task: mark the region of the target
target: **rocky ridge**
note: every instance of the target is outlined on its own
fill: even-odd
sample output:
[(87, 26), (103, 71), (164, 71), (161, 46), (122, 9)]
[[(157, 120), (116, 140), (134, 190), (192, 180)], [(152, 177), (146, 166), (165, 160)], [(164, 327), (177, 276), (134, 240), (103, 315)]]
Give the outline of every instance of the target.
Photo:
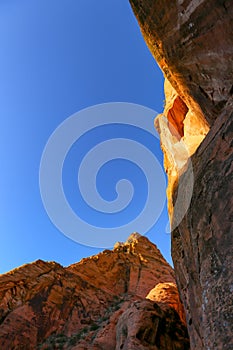
[(126, 243), (117, 243), (112, 251), (108, 250), (65, 268), (55, 262), (46, 262), (39, 260), (33, 263), (25, 265), (6, 274), (0, 276), (0, 350), (23, 349), (61, 349), (92, 350), (149, 349), (153, 350), (162, 349), (184, 350), (189, 349), (189, 345), (183, 312), (175, 282), (173, 269), (164, 259), (158, 249), (146, 238), (137, 234), (132, 234)]

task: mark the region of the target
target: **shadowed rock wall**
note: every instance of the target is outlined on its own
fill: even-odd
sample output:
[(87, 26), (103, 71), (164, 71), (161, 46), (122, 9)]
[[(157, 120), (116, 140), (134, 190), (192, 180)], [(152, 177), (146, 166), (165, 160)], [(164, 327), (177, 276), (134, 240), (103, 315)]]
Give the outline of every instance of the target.
[[(156, 119), (156, 126), (160, 132), (165, 164), (169, 183), (167, 192), (172, 231), (172, 253), (178, 285), (185, 308), (192, 349), (225, 350), (233, 349), (233, 258), (233, 202), (232, 198), (233, 182), (232, 150), (233, 138), (233, 105), (232, 101), (233, 85), (233, 1), (197, 0), (155, 0), (129, 0), (140, 25), (142, 33), (149, 48), (172, 86), (173, 91), (168, 94), (164, 114)], [(179, 187), (183, 189), (183, 194), (188, 188), (191, 169), (194, 176), (194, 184), (191, 202), (187, 213), (184, 202), (183, 210), (186, 214), (178, 226), (174, 225), (176, 214), (175, 204)], [(186, 152), (182, 153), (180, 146), (181, 141), (185, 144)], [(190, 159), (193, 168), (186, 168)], [(182, 210), (182, 203), (178, 210)], [(187, 107), (185, 113), (184, 103)], [(198, 141), (198, 128), (200, 137)]]

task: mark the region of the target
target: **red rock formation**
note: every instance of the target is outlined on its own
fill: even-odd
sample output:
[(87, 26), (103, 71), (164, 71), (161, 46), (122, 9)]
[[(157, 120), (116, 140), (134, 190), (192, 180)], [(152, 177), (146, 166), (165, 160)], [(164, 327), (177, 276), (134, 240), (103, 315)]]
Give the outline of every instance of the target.
[(172, 108), (169, 110), (167, 115), (168, 123), (169, 128), (172, 135), (177, 136), (178, 140), (184, 136), (184, 122), (186, 115), (188, 111), (188, 107), (186, 105), (180, 97), (181, 96), (177, 96), (174, 101), (173, 104)]
[(169, 1), (163, 0), (156, 1), (150, 0), (130, 0), (131, 5), (138, 20), (144, 37), (151, 51), (167, 78), (188, 107), (192, 109), (200, 118), (204, 117), (211, 126), (225, 107), (232, 94), (232, 8), (232, 4), (230, 0), (221, 1), (215, 0), (184, 0), (177, 1), (173, 0)]
[(186, 324), (184, 309), (180, 299), (176, 284), (172, 283), (158, 283), (149, 293), (146, 298), (156, 302), (161, 308), (162, 309), (166, 310), (169, 308), (173, 308), (179, 315), (184, 324)]
[[(233, 261), (232, 257), (233, 247), (232, 223), (233, 211), (232, 185), (233, 133), (233, 104), (232, 100), (233, 86), (233, 10), (232, 1), (202, 0), (172, 1), (160, 0), (130, 0), (146, 42), (169, 82), (165, 82), (165, 93), (169, 84), (173, 87), (166, 94), (166, 103), (164, 115), (158, 117), (156, 124), (161, 136), (162, 148), (164, 152), (165, 166), (169, 181), (167, 193), (172, 230), (172, 254), (179, 288), (185, 309), (192, 349), (225, 350), (233, 349), (233, 305), (232, 301), (233, 281)], [(171, 131), (171, 125), (168, 121), (170, 110), (178, 96), (189, 109), (184, 118), (183, 104), (180, 113), (176, 109), (173, 125), (179, 135)], [(185, 193), (190, 190), (190, 177), (193, 173), (194, 182), (191, 201), (187, 206)], [(175, 207), (180, 190), (180, 205)], [(201, 132), (198, 139), (198, 128)]]
[(189, 349), (189, 341), (187, 340), (186, 329), (183, 323), (177, 323), (177, 314), (172, 307), (165, 310), (159, 307), (158, 304), (148, 300), (141, 301), (136, 301), (130, 305), (127, 309), (121, 316), (117, 324), (117, 333), (118, 343), (115, 350), (146, 350), (148, 349), (153, 350), (162, 349), (166, 350), (171, 349), (184, 350)]
[[(49, 263), (39, 260), (31, 264), (25, 265), (6, 274), (0, 276), (0, 350), (6, 350), (21, 349), (25, 350), (38, 349), (75, 349), (106, 350), (123, 349), (158, 349), (188, 349), (188, 340), (184, 323), (179, 316), (180, 308), (175, 294), (173, 302), (170, 296), (165, 310), (154, 301), (147, 300), (150, 296), (150, 290), (159, 283), (171, 285), (174, 290), (174, 273), (170, 265), (166, 262), (157, 248), (148, 239), (137, 234), (132, 234), (126, 243), (117, 243), (113, 251), (106, 250), (99, 254), (83, 260), (66, 268), (56, 263)], [(130, 316), (130, 320), (137, 320), (138, 331), (143, 328), (147, 335), (137, 338), (138, 348), (130, 344), (132, 335), (129, 327), (128, 337), (124, 338), (125, 336), (123, 323), (128, 319), (128, 311), (135, 308), (136, 304), (139, 311)], [(147, 324), (141, 324), (147, 316), (151, 318)], [(173, 343), (172, 347), (164, 345)]]
[(188, 108), (171, 85), (168, 80), (165, 80), (164, 86), (166, 102), (163, 114), (159, 115), (155, 120), (155, 125), (160, 135), (161, 145), (164, 155), (164, 166), (168, 176), (167, 199), (168, 197), (168, 210), (171, 223), (173, 223), (174, 206), (173, 195), (174, 187), (177, 183), (179, 176), (186, 168), (188, 159), (193, 155), (198, 147), (205, 137), (209, 130), (205, 122), (204, 124), (202, 119), (198, 118), (192, 109)]

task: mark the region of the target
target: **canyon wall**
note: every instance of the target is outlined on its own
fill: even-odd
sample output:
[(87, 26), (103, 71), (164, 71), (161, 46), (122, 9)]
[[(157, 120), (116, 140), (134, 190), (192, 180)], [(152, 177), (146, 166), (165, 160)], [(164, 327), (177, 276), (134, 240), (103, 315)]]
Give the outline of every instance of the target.
[[(177, 281), (185, 310), (192, 349), (225, 350), (233, 349), (233, 258), (233, 211), (232, 186), (233, 168), (232, 162), (233, 128), (233, 104), (232, 100), (233, 88), (233, 12), (232, 1), (202, 0), (129, 0), (137, 18), (146, 43), (164, 73), (166, 102), (164, 113), (154, 122), (161, 136), (161, 145), (164, 152), (164, 163), (168, 176), (168, 206), (172, 231), (172, 253)], [(187, 198), (188, 191), (192, 195)]]
[(46, 262), (39, 260), (31, 264), (25, 265), (6, 274), (0, 276), (0, 350), (46, 350), (50, 349), (99, 350), (189, 350), (189, 343), (183, 307), (180, 301), (178, 291), (175, 283), (174, 272), (170, 265), (165, 261), (157, 247), (146, 238), (133, 233), (125, 243), (117, 243), (113, 251), (108, 250), (65, 268), (55, 262)]

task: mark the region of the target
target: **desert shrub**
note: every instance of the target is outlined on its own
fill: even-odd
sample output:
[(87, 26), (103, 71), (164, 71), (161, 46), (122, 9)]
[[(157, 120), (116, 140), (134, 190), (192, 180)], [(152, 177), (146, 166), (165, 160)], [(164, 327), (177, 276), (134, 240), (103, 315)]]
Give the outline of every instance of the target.
[(90, 328), (91, 331), (96, 330), (99, 328), (99, 327), (100, 326), (95, 323), (93, 323)]

